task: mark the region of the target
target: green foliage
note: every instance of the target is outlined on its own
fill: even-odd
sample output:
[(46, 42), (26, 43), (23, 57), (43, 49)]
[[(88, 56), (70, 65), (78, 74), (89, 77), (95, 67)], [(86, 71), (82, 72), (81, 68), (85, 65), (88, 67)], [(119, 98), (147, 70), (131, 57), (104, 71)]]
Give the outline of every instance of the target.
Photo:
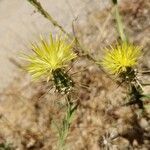
[(11, 144), (4, 143), (0, 143), (0, 150), (14, 150), (14, 149)]
[(150, 100), (150, 94), (144, 94), (141, 96), (145, 99), (146, 99)]
[(60, 150), (64, 150), (65, 148), (65, 141), (68, 135), (70, 127), (71, 124), (75, 113), (77, 109), (78, 105), (76, 104), (71, 103), (70, 100), (71, 100), (69, 96), (67, 96), (66, 101), (67, 99), (66, 112), (65, 116), (62, 121), (61, 126), (58, 126), (56, 123), (54, 124), (57, 129), (59, 137), (57, 138), (59, 138), (58, 143), (59, 141), (58, 145)]

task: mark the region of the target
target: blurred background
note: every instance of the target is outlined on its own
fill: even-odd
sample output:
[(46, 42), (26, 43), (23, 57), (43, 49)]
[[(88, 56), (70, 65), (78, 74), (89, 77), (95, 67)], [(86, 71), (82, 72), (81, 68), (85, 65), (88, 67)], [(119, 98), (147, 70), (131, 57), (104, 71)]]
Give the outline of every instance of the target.
[[(64, 108), (60, 109), (61, 101), (61, 97), (49, 91), (50, 85), (42, 81), (35, 83), (31, 81), (31, 76), (26, 73), (22, 68), (23, 61), (20, 57), (20, 53), (30, 53), (31, 49), (30, 44), (35, 41), (38, 41), (40, 35), (48, 36), (51, 33), (55, 34), (60, 31), (47, 20), (26, 0), (0, 0), (0, 146), (6, 147), (10, 144), (10, 149), (21, 150), (53, 150), (57, 149), (57, 132), (51, 120), (60, 121), (64, 113)], [(80, 106), (77, 112), (67, 140), (68, 150), (104, 150), (108, 148), (111, 150), (149, 150), (150, 143), (149, 126), (150, 122), (149, 117), (150, 111), (146, 109), (146, 114), (142, 115), (142, 111), (134, 110), (130, 107), (124, 108), (117, 108), (124, 103), (125, 91), (124, 87), (120, 87), (105, 74), (93, 63), (84, 58), (79, 58), (72, 68), (70, 73), (80, 72), (73, 77), (76, 82), (84, 85), (84, 87), (79, 85), (78, 94)], [(39, 0), (44, 8), (63, 26), (66, 31), (72, 33), (72, 23), (74, 23), (74, 28), (77, 36), (81, 43), (91, 51), (89, 51), (96, 59), (100, 60), (102, 56), (104, 47), (116, 42), (119, 38), (116, 28), (116, 23), (114, 17), (114, 6), (111, 0)], [(141, 71), (145, 71), (150, 70), (150, 0), (119, 0), (119, 8), (124, 24), (126, 33), (130, 41), (143, 47), (143, 55), (137, 68)], [(104, 141), (120, 132), (122, 136), (109, 143), (105, 144)], [(150, 83), (149, 73), (139, 78), (143, 82)], [(150, 89), (147, 85), (144, 89), (144, 93), (150, 93)], [(145, 137), (145, 132), (147, 133)]]

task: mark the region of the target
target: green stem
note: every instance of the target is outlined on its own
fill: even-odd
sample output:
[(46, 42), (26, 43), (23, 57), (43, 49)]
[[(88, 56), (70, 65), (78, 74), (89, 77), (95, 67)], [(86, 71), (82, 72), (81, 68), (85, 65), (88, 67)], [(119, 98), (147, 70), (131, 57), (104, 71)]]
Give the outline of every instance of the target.
[(71, 98), (70, 95), (67, 95), (66, 100), (66, 104), (67, 102), (66, 107), (66, 113), (64, 119), (63, 118), (61, 127), (58, 127), (59, 135), (59, 150), (64, 150), (66, 149), (66, 145), (65, 142), (67, 138), (69, 131), (73, 118), (78, 106), (78, 104), (75, 104), (71, 102)]
[(127, 41), (124, 31), (124, 29), (121, 17), (119, 11), (118, 5), (116, 3), (115, 8), (115, 14), (117, 25), (118, 30), (120, 37), (123, 42), (126, 42)]

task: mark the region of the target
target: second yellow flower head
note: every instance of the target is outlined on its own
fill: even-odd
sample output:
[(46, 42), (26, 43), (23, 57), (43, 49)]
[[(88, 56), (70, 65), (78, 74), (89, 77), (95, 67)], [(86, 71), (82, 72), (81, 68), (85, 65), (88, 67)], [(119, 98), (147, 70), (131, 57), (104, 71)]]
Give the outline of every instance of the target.
[(119, 44), (114, 47), (110, 46), (110, 49), (104, 49), (106, 50), (105, 55), (102, 61), (102, 64), (106, 70), (107, 70), (112, 74), (119, 74), (127, 71), (127, 68), (133, 68), (137, 63), (138, 59), (141, 55), (141, 48), (132, 44), (126, 43), (121, 43), (123, 44)]

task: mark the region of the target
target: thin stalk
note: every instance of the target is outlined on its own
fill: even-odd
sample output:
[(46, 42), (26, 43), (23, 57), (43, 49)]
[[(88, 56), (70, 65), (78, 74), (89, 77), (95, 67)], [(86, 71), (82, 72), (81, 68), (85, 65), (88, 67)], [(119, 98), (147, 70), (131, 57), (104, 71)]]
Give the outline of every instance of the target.
[(41, 3), (36, 0), (26, 0), (29, 2), (37, 9), (39, 13), (40, 13), (47, 19), (55, 26), (57, 27), (65, 34), (69, 37), (71, 38), (71, 35), (66, 31), (65, 30), (51, 15), (42, 7)]
[(125, 36), (123, 23), (121, 18), (121, 14), (120, 16), (118, 5), (116, 3), (115, 8), (115, 16), (117, 24), (117, 27), (121, 40), (124, 42), (128, 41), (127, 40), (126, 36)]
[(63, 118), (61, 126), (59, 127), (56, 125), (59, 135), (59, 140), (58, 147), (59, 145), (59, 150), (64, 150), (66, 149), (66, 145), (65, 142), (68, 135), (69, 131), (73, 118), (78, 106), (78, 104), (74, 104), (70, 102), (71, 98), (70, 96), (67, 96), (66, 101), (67, 105), (66, 103), (66, 113), (64, 118)]

